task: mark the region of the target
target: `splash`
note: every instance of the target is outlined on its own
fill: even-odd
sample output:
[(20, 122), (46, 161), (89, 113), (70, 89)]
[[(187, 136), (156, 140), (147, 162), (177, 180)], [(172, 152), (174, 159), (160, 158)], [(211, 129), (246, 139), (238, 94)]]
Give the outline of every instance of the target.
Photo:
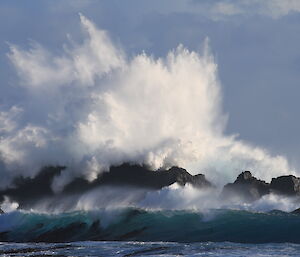
[(153, 169), (175, 165), (186, 167), (193, 173), (203, 172), (218, 185), (233, 179), (242, 170), (251, 170), (256, 176), (268, 180), (272, 177), (286, 173), (293, 173), (286, 159), (281, 156), (272, 156), (265, 150), (240, 141), (233, 135), (224, 135), (227, 117), (222, 111), (222, 100), (220, 84), (217, 73), (217, 66), (206, 41), (201, 53), (190, 51), (181, 45), (168, 53), (166, 57), (156, 58), (143, 53), (131, 58), (113, 43), (106, 32), (97, 28), (89, 19), (79, 15), (84, 37), (81, 43), (68, 42), (57, 56), (36, 42), (27, 50), (11, 44), (8, 56), (14, 66), (19, 77), (18, 94), (22, 100), (13, 103), (9, 106), (0, 106), (0, 159), (1, 175), (6, 178), (0, 184), (2, 188), (8, 186), (16, 175), (33, 177), (43, 165), (64, 165), (68, 167), (61, 175), (56, 177), (53, 182), (53, 190), (59, 191), (75, 177), (84, 177), (91, 181), (111, 166), (126, 162), (149, 165)]
[(11, 201), (8, 196), (7, 198), (5, 195), (4, 200), (1, 204), (1, 211), (2, 209), (5, 213), (15, 211), (19, 206), (20, 205), (16, 202)]

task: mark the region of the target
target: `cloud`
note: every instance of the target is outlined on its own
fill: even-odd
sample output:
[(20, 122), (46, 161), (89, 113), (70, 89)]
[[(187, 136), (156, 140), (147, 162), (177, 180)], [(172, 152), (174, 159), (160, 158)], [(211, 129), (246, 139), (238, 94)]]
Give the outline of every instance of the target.
[(206, 1), (193, 0), (192, 3), (196, 5), (197, 9), (190, 11), (193, 12), (199, 12), (205, 16), (211, 18), (215, 20), (227, 18), (231, 16), (238, 15), (246, 16), (259, 15), (268, 16), (276, 19), (294, 12), (300, 12), (300, 2), (296, 0), (288, 0), (284, 1), (278, 0), (267, 0), (263, 1), (257, 0), (236, 0), (238, 1), (228, 0)]
[(266, 0), (265, 6), (263, 9), (263, 13), (267, 14), (269, 13), (272, 17), (277, 18), (287, 15), (294, 12), (300, 12), (300, 2), (296, 0), (288, 0), (284, 1), (278, 0), (268, 0), (267, 2)]

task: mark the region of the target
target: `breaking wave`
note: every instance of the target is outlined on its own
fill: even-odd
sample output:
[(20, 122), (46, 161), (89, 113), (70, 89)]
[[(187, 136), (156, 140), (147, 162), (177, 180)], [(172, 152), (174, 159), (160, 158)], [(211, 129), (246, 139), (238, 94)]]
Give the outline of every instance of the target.
[(300, 243), (300, 216), (298, 215), (276, 211), (266, 213), (250, 212), (238, 210), (211, 210), (207, 212), (181, 210), (151, 210), (131, 208), (126, 209), (89, 211), (90, 212), (75, 212), (60, 214), (41, 214), (17, 211), (1, 215), (0, 218), (0, 241), (28, 242), (64, 242), (88, 240), (153, 241), (194, 242), (210, 241), (214, 242), (225, 241), (248, 243), (287, 242)]

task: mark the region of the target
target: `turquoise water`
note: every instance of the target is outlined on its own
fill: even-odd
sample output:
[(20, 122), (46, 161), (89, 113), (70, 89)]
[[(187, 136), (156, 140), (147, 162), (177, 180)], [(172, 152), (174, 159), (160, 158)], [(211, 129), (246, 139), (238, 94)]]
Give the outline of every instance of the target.
[(192, 211), (148, 210), (143, 209), (125, 208), (127, 209), (101, 210), (86, 212), (82, 211), (58, 214), (42, 214), (19, 211), (4, 214), (0, 216), (0, 241), (13, 242), (46, 242), (50, 243), (84, 241), (131, 241), (150, 242), (157, 241), (191, 243), (194, 242), (229, 242), (258, 244), (265, 243), (300, 243), (300, 216), (298, 215), (277, 211), (266, 213), (250, 212), (238, 210), (212, 210), (205, 212)]

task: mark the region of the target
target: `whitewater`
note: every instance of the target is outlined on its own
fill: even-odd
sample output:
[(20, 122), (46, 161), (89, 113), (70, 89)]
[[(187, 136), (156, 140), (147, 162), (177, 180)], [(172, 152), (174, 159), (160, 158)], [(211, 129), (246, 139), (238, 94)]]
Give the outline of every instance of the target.
[[(199, 51), (192, 51), (181, 45), (171, 51), (164, 57), (157, 58), (144, 52), (131, 56), (109, 37), (108, 32), (98, 29), (89, 19), (79, 14), (82, 36), (76, 43), (70, 35), (66, 44), (57, 52), (52, 52), (33, 40), (25, 50), (10, 42), (8, 58), (17, 75), (17, 82), (9, 89), (0, 106), (0, 191), (12, 190), (37, 178), (43, 167), (65, 167), (51, 179), (51, 195), (34, 201), (24, 193), (26, 207), (22, 208), (14, 198), (3, 195), (0, 207), (5, 213), (0, 215), (0, 254), (8, 256), (56, 255), (61, 256), (175, 256), (179, 255), (202, 256), (253, 256), (272, 256), (299, 256), (300, 215), (291, 212), (299, 207), (299, 198), (269, 194), (251, 203), (233, 199), (226, 201), (219, 196), (224, 185), (233, 181), (239, 173), (250, 169), (254, 175), (269, 182), (272, 177), (297, 173), (284, 156), (274, 156), (268, 150), (243, 141), (236, 135), (226, 135), (225, 130), (228, 117), (222, 110), (222, 90), (218, 75), (218, 68), (209, 46), (209, 39), (204, 41)], [(143, 165), (154, 172), (176, 166), (185, 168), (193, 175), (203, 173), (213, 184), (215, 189), (198, 189), (188, 184), (183, 187), (176, 184), (157, 190), (148, 190), (138, 187), (104, 186), (87, 190), (83, 193), (65, 193), (64, 189), (72, 182), (81, 179), (92, 183), (114, 167), (124, 164)]]

